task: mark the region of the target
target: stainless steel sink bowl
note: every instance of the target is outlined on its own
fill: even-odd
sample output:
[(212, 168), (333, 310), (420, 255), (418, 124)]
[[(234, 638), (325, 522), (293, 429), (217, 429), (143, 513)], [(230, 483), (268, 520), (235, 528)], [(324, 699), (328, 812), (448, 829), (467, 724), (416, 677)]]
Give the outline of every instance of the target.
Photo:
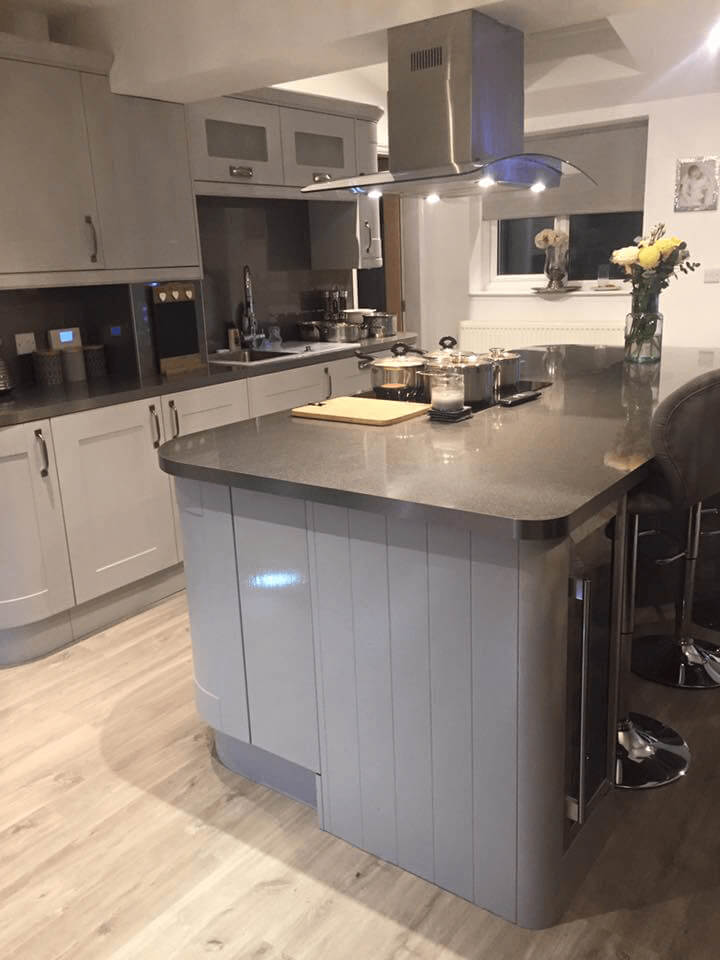
[(212, 355), (209, 359), (209, 363), (220, 364), (244, 364), (253, 363), (296, 356), (293, 352), (247, 349), (242, 349), (225, 353)]

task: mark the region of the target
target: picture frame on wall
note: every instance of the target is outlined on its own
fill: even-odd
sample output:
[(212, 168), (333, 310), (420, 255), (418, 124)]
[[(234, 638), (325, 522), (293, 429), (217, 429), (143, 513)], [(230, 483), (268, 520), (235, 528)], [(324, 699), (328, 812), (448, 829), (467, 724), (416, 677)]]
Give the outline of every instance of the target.
[(720, 177), (720, 156), (683, 159), (677, 160), (674, 212), (691, 212), (714, 211), (718, 209), (718, 201)]

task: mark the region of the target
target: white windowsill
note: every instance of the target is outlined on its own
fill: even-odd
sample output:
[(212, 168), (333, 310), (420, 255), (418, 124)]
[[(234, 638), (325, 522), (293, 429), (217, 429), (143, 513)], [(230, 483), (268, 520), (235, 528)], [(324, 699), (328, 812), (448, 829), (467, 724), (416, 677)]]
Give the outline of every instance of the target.
[[(555, 294), (545, 294), (537, 292), (526, 286), (512, 286), (508, 284), (492, 285), (485, 290), (470, 292), (470, 298), (500, 298), (511, 297), (552, 299), (562, 301), (569, 298), (582, 297), (600, 298), (605, 297), (630, 297), (630, 289), (604, 289), (600, 290), (590, 286), (571, 291), (562, 296)], [(541, 281), (534, 285), (541, 286)]]

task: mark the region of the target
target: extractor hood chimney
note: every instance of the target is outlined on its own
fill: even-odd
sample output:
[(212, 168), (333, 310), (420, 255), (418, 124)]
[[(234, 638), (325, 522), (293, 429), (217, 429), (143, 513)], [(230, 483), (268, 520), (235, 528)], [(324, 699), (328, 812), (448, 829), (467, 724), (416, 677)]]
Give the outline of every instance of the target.
[(410, 196), (465, 196), (478, 193), (478, 181), (483, 188), (543, 190), (558, 185), (563, 174), (583, 173), (561, 159), (537, 154), (524, 154), (524, 38), (522, 32), (471, 9), (389, 29), (388, 34), (388, 72), (389, 172), (308, 185), (303, 193), (343, 189), (364, 193), (371, 190)]

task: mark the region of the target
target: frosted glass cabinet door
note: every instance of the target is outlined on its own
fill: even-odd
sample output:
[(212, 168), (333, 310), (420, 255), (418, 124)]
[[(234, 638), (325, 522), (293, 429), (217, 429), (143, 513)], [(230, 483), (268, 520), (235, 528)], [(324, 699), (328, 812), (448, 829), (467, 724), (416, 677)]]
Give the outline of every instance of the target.
[(183, 106), (179, 104), (112, 94), (106, 77), (83, 74), (82, 86), (99, 214), (104, 241), (105, 267), (113, 269), (134, 268), (153, 268), (198, 265), (199, 257), (195, 226), (194, 205)]
[(84, 602), (178, 563), (169, 475), (161, 471), (158, 464), (157, 446), (163, 439), (160, 403), (158, 399), (132, 402), (53, 419), (53, 430), (77, 603)]
[(0, 429), (0, 531), (0, 630), (38, 621), (73, 606), (74, 600), (56, 466), (49, 420), (44, 420)]
[(79, 72), (16, 61), (0, 60), (0, 255), (0, 273), (14, 273), (102, 268), (102, 254), (81, 91)]
[(357, 172), (355, 140), (355, 121), (351, 118), (316, 113), (304, 110), (282, 108), (280, 113), (285, 177), (287, 185), (303, 186), (316, 182), (353, 176)]
[(280, 136), (280, 107), (226, 97), (191, 104), (186, 107), (190, 147), (192, 174), (195, 181), (216, 181), (249, 184), (281, 185), (284, 181)]

